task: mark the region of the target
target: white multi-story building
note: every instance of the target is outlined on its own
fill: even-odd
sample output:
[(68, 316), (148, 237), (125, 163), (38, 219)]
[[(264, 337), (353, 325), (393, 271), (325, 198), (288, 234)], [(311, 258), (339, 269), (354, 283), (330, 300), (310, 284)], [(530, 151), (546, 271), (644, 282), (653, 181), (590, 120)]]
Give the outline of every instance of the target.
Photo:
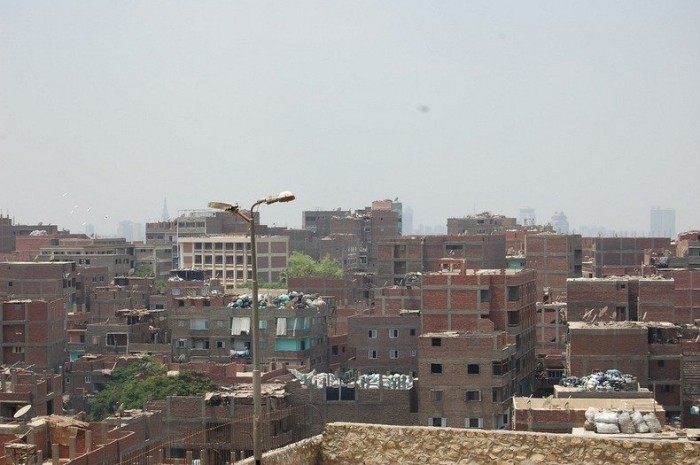
[[(249, 236), (241, 235), (219, 235), (199, 237), (178, 237), (178, 253), (180, 260), (180, 268), (203, 270), (209, 277), (221, 279), (224, 289), (234, 289), (252, 280), (252, 265)], [(275, 282), (279, 280), (282, 272), (286, 270), (289, 252), (289, 238), (285, 236), (256, 236), (256, 246), (258, 279), (259, 283), (268, 282)]]

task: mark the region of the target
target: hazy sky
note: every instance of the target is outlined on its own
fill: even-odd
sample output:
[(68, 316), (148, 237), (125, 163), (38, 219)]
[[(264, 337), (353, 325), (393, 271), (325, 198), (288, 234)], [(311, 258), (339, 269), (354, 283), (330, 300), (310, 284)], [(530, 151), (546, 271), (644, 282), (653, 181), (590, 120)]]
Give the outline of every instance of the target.
[(299, 197), (294, 203), (261, 207), (263, 223), (300, 227), (302, 210), (363, 207), (375, 200), (395, 197), (414, 210), (414, 224), (445, 225), (447, 219), (486, 210), (516, 216), (520, 207), (534, 206), (539, 220), (548, 220), (555, 211), (564, 211), (573, 227), (599, 225), (614, 229), (648, 231), (651, 205), (676, 208), (678, 229), (700, 228), (700, 1), (367, 1), (323, 2), (291, 1), (0, 1), (0, 210), (22, 223), (49, 222), (82, 233), (84, 222), (95, 224), (97, 234), (115, 233), (119, 220), (142, 222), (160, 220), (164, 197), (172, 217), (178, 210), (204, 208), (209, 200), (236, 201), (247, 207), (257, 198), (289, 189)]

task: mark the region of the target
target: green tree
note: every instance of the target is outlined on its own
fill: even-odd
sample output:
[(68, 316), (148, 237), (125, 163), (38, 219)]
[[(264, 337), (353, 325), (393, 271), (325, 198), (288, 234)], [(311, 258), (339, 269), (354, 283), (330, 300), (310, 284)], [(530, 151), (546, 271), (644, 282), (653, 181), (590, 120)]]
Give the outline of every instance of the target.
[(150, 277), (154, 276), (154, 274), (151, 268), (147, 265), (144, 264), (140, 264), (135, 267), (134, 272), (134, 276), (137, 277)]
[(297, 277), (320, 276), (332, 278), (341, 278), (343, 275), (342, 267), (338, 261), (333, 259), (327, 254), (320, 262), (316, 261), (308, 255), (298, 252), (292, 252), (289, 257), (286, 277)]
[(342, 278), (343, 274), (342, 267), (338, 261), (331, 258), (330, 255), (326, 255), (318, 264), (317, 268), (320, 275), (325, 277), (332, 278)]
[(175, 376), (167, 376), (167, 366), (151, 357), (146, 357), (129, 365), (115, 369), (110, 379), (98, 393), (90, 399), (87, 413), (89, 421), (98, 421), (115, 412), (121, 404), (126, 409), (141, 408), (146, 400), (160, 400), (170, 396), (185, 396), (200, 395), (208, 391), (215, 390), (217, 386), (201, 373), (193, 370), (184, 370)]

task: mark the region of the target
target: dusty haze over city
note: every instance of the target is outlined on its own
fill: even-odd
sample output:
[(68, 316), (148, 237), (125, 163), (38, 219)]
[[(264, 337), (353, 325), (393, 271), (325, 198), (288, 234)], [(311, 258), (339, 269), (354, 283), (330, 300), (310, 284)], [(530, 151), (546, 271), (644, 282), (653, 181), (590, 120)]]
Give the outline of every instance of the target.
[(21, 223), (49, 222), (79, 233), (90, 223), (98, 234), (113, 234), (122, 219), (143, 223), (160, 219), (165, 197), (171, 217), (181, 210), (204, 208), (211, 199), (249, 205), (257, 198), (289, 189), (299, 197), (294, 203), (262, 208), (262, 221), (280, 226), (300, 227), (302, 210), (364, 207), (377, 199), (395, 198), (413, 209), (413, 225), (445, 225), (447, 219), (485, 210), (516, 217), (521, 207), (533, 206), (539, 222), (547, 222), (555, 211), (564, 211), (574, 231), (584, 225), (647, 234), (651, 206), (675, 208), (678, 231), (700, 227), (700, 27), (700, 2), (694, 1), (506, 1), (258, 2), (198, 1), (172, 2), (139, 1), (99, 2), (2, 0), (0, 8), (0, 211)]

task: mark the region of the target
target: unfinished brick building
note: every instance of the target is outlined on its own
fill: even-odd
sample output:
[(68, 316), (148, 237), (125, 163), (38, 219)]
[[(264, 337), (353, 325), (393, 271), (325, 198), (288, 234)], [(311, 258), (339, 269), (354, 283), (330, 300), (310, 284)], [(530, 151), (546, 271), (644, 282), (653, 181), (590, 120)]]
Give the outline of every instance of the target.
[(590, 277), (604, 277), (604, 267), (609, 265), (616, 266), (633, 266), (645, 263), (645, 254), (655, 254), (660, 257), (670, 255), (672, 250), (670, 238), (658, 237), (585, 237), (581, 240), (583, 257), (590, 261)]
[(663, 321), (679, 324), (692, 323), (700, 317), (700, 271), (684, 270), (672, 270), (665, 273), (669, 277), (653, 276), (644, 278), (638, 277), (579, 278), (567, 280), (568, 307), (567, 311), (569, 321), (612, 321)]
[(447, 235), (463, 235), (486, 234), (490, 234), (494, 232), (502, 232), (517, 227), (517, 219), (500, 215), (495, 215), (489, 212), (483, 212), (476, 215), (470, 215), (459, 218), (447, 218)]
[[(421, 282), (422, 302), (421, 306), (422, 332), (418, 351), (421, 386), (420, 403), (421, 420), (443, 423), (447, 417), (435, 413), (442, 396), (448, 396), (444, 402), (445, 409), (457, 409), (449, 414), (448, 426), (488, 428), (501, 428), (508, 424), (509, 412), (508, 400), (512, 395), (530, 393), (534, 383), (535, 353), (535, 304), (536, 288), (534, 271), (498, 270), (471, 270), (464, 268), (464, 260), (443, 259), (438, 265), (443, 272), (423, 274)], [(442, 363), (450, 366), (443, 376), (439, 376)], [(444, 392), (430, 397), (430, 390)], [(475, 389), (464, 390), (465, 383)], [(458, 399), (464, 399), (462, 403), (454, 404)]]
[(406, 236), (390, 240), (385, 240), (379, 244), (376, 283), (381, 287), (391, 284), (403, 284), (407, 274), (439, 271), (436, 265), (439, 260), (446, 257), (466, 260), (466, 267), (472, 269), (502, 269), (506, 267), (505, 254), (505, 235), (496, 233), (489, 235), (446, 235), (424, 236)]
[(574, 376), (584, 376), (596, 370), (604, 371), (613, 368), (635, 376), (641, 386), (647, 388), (654, 393), (655, 400), (663, 405), (669, 416), (679, 416), (686, 427), (693, 422), (697, 423), (697, 419), (688, 414), (690, 407), (699, 401), (697, 384), (700, 379), (700, 327), (693, 325), (680, 325), (658, 322), (615, 322), (599, 323), (569, 322), (569, 342), (567, 346), (567, 374)]
[(582, 259), (581, 236), (573, 234), (558, 234), (551, 232), (527, 234), (525, 241), (526, 268), (537, 270), (537, 302), (545, 302), (566, 301), (567, 279), (582, 277)]
[(0, 310), (0, 321), (2, 350), (0, 354), (0, 364), (24, 363), (31, 364), (43, 369), (58, 369), (62, 364), (67, 356), (66, 351), (67, 338), (64, 328), (66, 313), (61, 299), (50, 301), (25, 299), (17, 300), (3, 301)]

